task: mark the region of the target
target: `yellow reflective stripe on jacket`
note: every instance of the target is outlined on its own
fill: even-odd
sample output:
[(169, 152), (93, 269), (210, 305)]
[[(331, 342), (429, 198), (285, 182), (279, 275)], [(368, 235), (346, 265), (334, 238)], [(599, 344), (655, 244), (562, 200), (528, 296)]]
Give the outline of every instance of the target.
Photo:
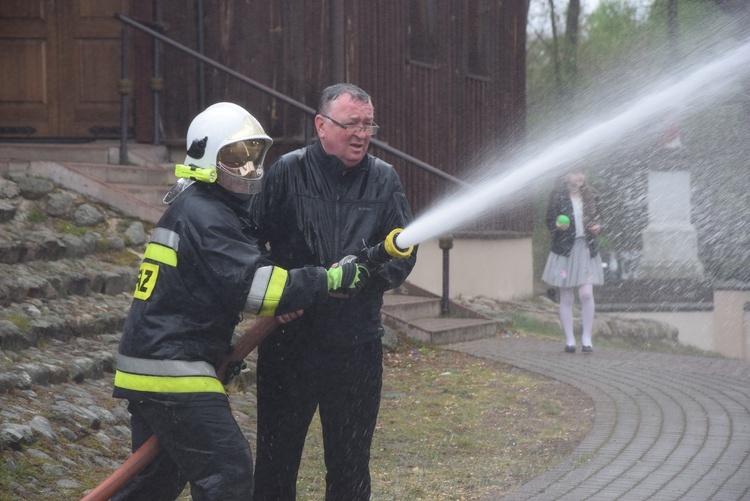
[(179, 245), (179, 236), (176, 232), (160, 227), (156, 227), (153, 232), (149, 243), (145, 252), (145, 257), (158, 262), (171, 266), (176, 266), (177, 262), (177, 253)]
[(246, 301), (245, 310), (258, 315), (267, 316), (273, 316), (278, 305), (285, 288), (288, 276), (288, 272), (282, 268), (272, 266), (260, 267), (256, 272)]
[(226, 393), (224, 387), (220, 381), (214, 377), (202, 376), (181, 376), (177, 377), (144, 375), (127, 373), (117, 370), (115, 376), (114, 385), (119, 388), (137, 391), (160, 393)]
[(149, 243), (144, 253), (144, 257), (160, 263), (175, 267), (177, 264), (177, 254), (174, 250), (155, 243)]

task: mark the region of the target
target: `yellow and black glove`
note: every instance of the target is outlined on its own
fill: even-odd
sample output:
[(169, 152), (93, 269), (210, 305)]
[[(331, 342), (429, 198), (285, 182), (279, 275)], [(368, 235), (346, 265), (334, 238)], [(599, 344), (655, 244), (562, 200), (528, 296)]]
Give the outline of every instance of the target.
[(344, 294), (350, 297), (355, 296), (361, 289), (370, 274), (367, 267), (354, 261), (350, 261), (331, 268), (326, 271), (328, 288), (328, 293)]

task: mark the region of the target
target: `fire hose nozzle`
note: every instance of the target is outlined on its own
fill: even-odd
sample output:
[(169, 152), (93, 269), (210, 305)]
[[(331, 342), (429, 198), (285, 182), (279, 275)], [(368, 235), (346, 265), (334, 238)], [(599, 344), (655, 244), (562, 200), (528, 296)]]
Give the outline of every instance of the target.
[(413, 245), (406, 249), (400, 248), (395, 242), (396, 238), (404, 229), (397, 228), (390, 232), (384, 241), (371, 247), (364, 247), (359, 256), (350, 255), (343, 258), (338, 264), (341, 265), (355, 260), (361, 264), (365, 265), (371, 272), (393, 259), (402, 259), (410, 257), (413, 252)]
[(385, 251), (390, 257), (402, 259), (410, 257), (413, 251), (414, 247), (410, 246), (406, 249), (400, 248), (396, 243), (396, 237), (405, 230), (397, 228), (392, 230), (386, 238), (383, 243)]

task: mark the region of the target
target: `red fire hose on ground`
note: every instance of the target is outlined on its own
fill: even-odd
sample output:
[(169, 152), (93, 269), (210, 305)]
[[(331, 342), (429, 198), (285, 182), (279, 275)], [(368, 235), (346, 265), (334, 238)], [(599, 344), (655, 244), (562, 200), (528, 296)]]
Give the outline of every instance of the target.
[[(107, 501), (126, 485), (133, 477), (159, 454), (161, 447), (155, 434), (145, 442), (114, 472), (106, 479), (89, 493), (80, 500), (82, 501)], [(278, 325), (274, 317), (259, 317), (256, 321), (247, 331), (233, 346), (232, 350), (223, 360), (216, 376), (222, 381), (229, 364), (236, 361), (241, 361), (251, 353)]]

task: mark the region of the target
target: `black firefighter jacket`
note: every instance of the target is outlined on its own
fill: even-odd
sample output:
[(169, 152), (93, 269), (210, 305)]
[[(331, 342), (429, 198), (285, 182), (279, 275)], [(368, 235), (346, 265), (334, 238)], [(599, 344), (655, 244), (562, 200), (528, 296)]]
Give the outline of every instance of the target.
[[(254, 215), (263, 236), (270, 244), (271, 258), (277, 266), (294, 268), (309, 265), (329, 267), (348, 255), (358, 255), (364, 246), (373, 246), (383, 241), (393, 229), (406, 227), (412, 220), (412, 214), (401, 183), (395, 170), (390, 164), (367, 154), (357, 166), (347, 169), (336, 156), (326, 154), (319, 142), (309, 146), (283, 155), (268, 170), (262, 193), (254, 199)], [(380, 317), (383, 292), (402, 285), (416, 262), (416, 250), (410, 258), (394, 260), (372, 275), (356, 297), (347, 299), (333, 298), (306, 311), (302, 317), (283, 328), (288, 331), (304, 332), (306, 336), (315, 335), (317, 341), (336, 346), (352, 346), (381, 337), (383, 333)]]
[[(263, 304), (267, 315), (279, 314), (307, 307), (317, 301), (327, 301), (326, 273), (323, 268), (287, 271), (273, 267), (261, 251), (248, 220), (247, 203), (218, 185), (196, 182), (177, 197), (158, 222), (145, 253), (132, 303), (120, 342), (114, 396), (119, 397), (177, 395), (224, 393), (214, 371), (230, 348), (233, 333), (243, 311), (257, 312)], [(260, 296), (250, 293), (260, 289)]]

